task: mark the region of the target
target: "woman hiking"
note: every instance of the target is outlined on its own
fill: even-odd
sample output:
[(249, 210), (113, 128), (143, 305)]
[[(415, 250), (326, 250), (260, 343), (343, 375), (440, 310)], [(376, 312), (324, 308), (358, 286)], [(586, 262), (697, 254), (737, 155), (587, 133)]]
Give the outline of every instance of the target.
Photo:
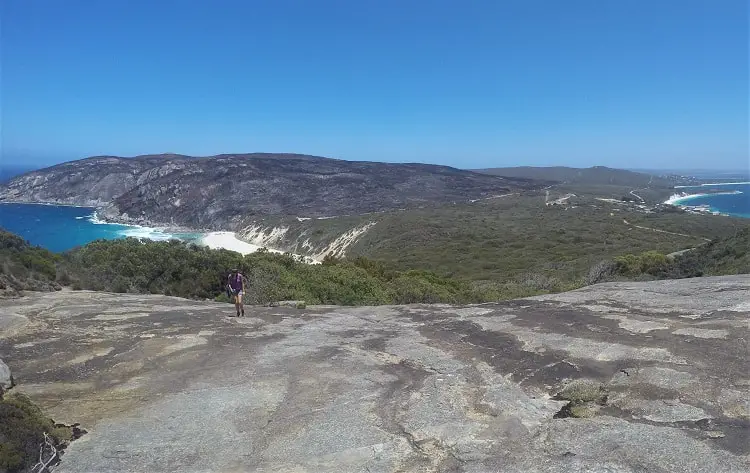
[(238, 317), (245, 317), (243, 299), (244, 292), (245, 294), (244, 278), (238, 269), (233, 269), (230, 274), (227, 286), (228, 295), (233, 299)]

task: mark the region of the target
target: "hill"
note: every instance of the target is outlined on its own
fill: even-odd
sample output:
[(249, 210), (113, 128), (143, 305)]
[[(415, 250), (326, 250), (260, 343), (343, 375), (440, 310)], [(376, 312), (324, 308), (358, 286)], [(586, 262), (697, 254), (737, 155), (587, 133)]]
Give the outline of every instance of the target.
[(128, 223), (141, 223), (232, 230), (243, 216), (292, 215), (306, 217), (320, 217), (373, 212), (482, 198), (540, 186), (532, 179), (491, 176), (444, 166), (421, 164), (399, 164), (345, 161), (304, 155), (257, 153), (196, 158), (178, 155), (152, 155), (127, 158), (104, 156), (74, 161), (35, 171), (16, 177), (0, 189), (0, 200), (22, 202), (36, 201), (102, 207), (102, 214), (109, 218)]
[(551, 181), (564, 184), (601, 185), (609, 185), (631, 187), (645, 187), (652, 186), (671, 187), (675, 184), (671, 180), (645, 173), (619, 169), (615, 169), (602, 166), (597, 166), (589, 168), (556, 167), (514, 167), (483, 169), (476, 170), (476, 172), (512, 178), (521, 178)]
[[(250, 471), (301, 472), (603, 472), (738, 472), (747, 470), (750, 392), (748, 388), (748, 295), (750, 275), (637, 283), (609, 283), (562, 294), (473, 306), (309, 307), (305, 309), (257, 306), (243, 319), (233, 318), (227, 305), (155, 295), (65, 291), (0, 302), (0, 328), (0, 352), (16, 380), (10, 396), (27, 396), (56, 422), (77, 423), (86, 433), (67, 448), (55, 473), (105, 472)], [(25, 452), (29, 466), (37, 461), (41, 439), (31, 431)], [(7, 424), (0, 411), (0, 433), (16, 424)]]
[(653, 250), (665, 254), (696, 247), (711, 239), (733, 236), (738, 229), (750, 228), (750, 220), (708, 215), (695, 215), (666, 210), (647, 213), (631, 206), (582, 196), (566, 207), (546, 206), (544, 192), (537, 192), (467, 203), (330, 219), (260, 218), (244, 222), (238, 235), (252, 244), (276, 248), (294, 253), (312, 254), (319, 258), (331, 253), (341, 256), (361, 256), (386, 262), (402, 269), (426, 269), (442, 274), (467, 278), (477, 282), (488, 281), (502, 286), (500, 292), (509, 295), (522, 295), (528, 290), (561, 290), (583, 284), (590, 268), (602, 261), (626, 254)]

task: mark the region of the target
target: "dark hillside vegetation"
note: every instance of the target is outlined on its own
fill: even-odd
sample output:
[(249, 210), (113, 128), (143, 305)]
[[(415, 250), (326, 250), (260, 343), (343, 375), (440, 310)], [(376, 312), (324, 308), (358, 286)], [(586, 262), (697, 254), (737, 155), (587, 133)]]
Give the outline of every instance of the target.
[(58, 289), (60, 285), (56, 282), (57, 272), (56, 266), (61, 260), (60, 256), (45, 249), (33, 246), (15, 234), (0, 229), (0, 294), (13, 295), (23, 290), (40, 290), (44, 291)]
[(352, 254), (362, 255), (406, 269), (425, 268), (441, 274), (470, 279), (484, 285), (497, 282), (545, 281), (542, 289), (556, 288), (560, 290), (583, 284), (589, 269), (598, 263), (624, 254), (654, 251), (664, 254), (698, 246), (709, 239), (734, 235), (738, 229), (750, 227), (750, 220), (737, 218), (664, 212), (648, 214), (590, 198), (578, 198), (573, 205), (565, 207), (549, 207), (544, 205), (544, 194), (536, 196), (511, 196), (475, 203), (384, 214), (349, 250)]
[(750, 273), (750, 228), (745, 228), (737, 231), (734, 235), (723, 238), (714, 239), (691, 250), (683, 252), (672, 257), (652, 251), (638, 255), (628, 254), (615, 258), (613, 267), (618, 275), (639, 279), (673, 279), (709, 276), (740, 274)]
[(494, 176), (443, 166), (413, 163), (390, 163), (351, 161), (297, 154), (251, 153), (194, 158), (178, 155), (152, 155), (129, 158), (102, 156), (64, 163), (18, 176), (0, 187), (0, 201), (65, 203), (98, 207), (102, 216), (127, 223), (184, 226), (196, 229), (237, 229), (238, 221), (250, 217), (280, 215), (310, 217), (322, 217), (358, 214), (480, 198), (513, 191), (538, 188), (540, 184), (530, 179)]

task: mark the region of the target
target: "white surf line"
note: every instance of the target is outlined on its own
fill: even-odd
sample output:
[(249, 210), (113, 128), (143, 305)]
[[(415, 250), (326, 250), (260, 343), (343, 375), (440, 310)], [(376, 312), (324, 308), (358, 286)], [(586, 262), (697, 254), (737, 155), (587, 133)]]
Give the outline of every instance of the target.
[(743, 192), (738, 190), (731, 191), (724, 192), (706, 193), (684, 194), (675, 193), (663, 203), (665, 204), (674, 205), (685, 205), (684, 203), (688, 201), (698, 197), (702, 197), (718, 195), (732, 195), (743, 194)]
[(691, 186), (687, 185), (679, 186), (674, 186), (675, 189), (680, 188), (685, 188), (706, 187), (715, 186), (738, 185), (750, 185), (750, 180), (745, 182), (737, 182), (715, 183), (705, 183)]
[(637, 225), (632, 224), (625, 219), (622, 221), (627, 225), (636, 228), (653, 231), (655, 232), (662, 233), (679, 236), (690, 238), (700, 238), (708, 242), (713, 240), (703, 237), (696, 237), (696, 236), (679, 233), (663, 230)]
[[(101, 219), (95, 209), (92, 214), (82, 217), (92, 224), (99, 225), (115, 225), (123, 228), (116, 232), (125, 237), (149, 240), (154, 241), (168, 241), (174, 239), (181, 239), (176, 236), (177, 233), (192, 233), (190, 232), (173, 232), (164, 227), (151, 227), (134, 224), (128, 224), (116, 222), (111, 222)], [(191, 232), (195, 234), (200, 232)]]

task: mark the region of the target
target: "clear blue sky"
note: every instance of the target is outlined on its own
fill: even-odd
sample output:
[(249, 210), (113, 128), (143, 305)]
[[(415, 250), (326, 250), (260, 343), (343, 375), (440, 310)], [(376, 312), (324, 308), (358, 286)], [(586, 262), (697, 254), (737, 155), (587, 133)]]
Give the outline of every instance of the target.
[(234, 152), (295, 152), (358, 160), (433, 162), (467, 168), (515, 165), (550, 165), (638, 167), (739, 168), (748, 167), (748, 0), (266, 0), (1, 0), (2, 21), (2, 161), (48, 163), (99, 154), (130, 155), (167, 152), (201, 155)]

